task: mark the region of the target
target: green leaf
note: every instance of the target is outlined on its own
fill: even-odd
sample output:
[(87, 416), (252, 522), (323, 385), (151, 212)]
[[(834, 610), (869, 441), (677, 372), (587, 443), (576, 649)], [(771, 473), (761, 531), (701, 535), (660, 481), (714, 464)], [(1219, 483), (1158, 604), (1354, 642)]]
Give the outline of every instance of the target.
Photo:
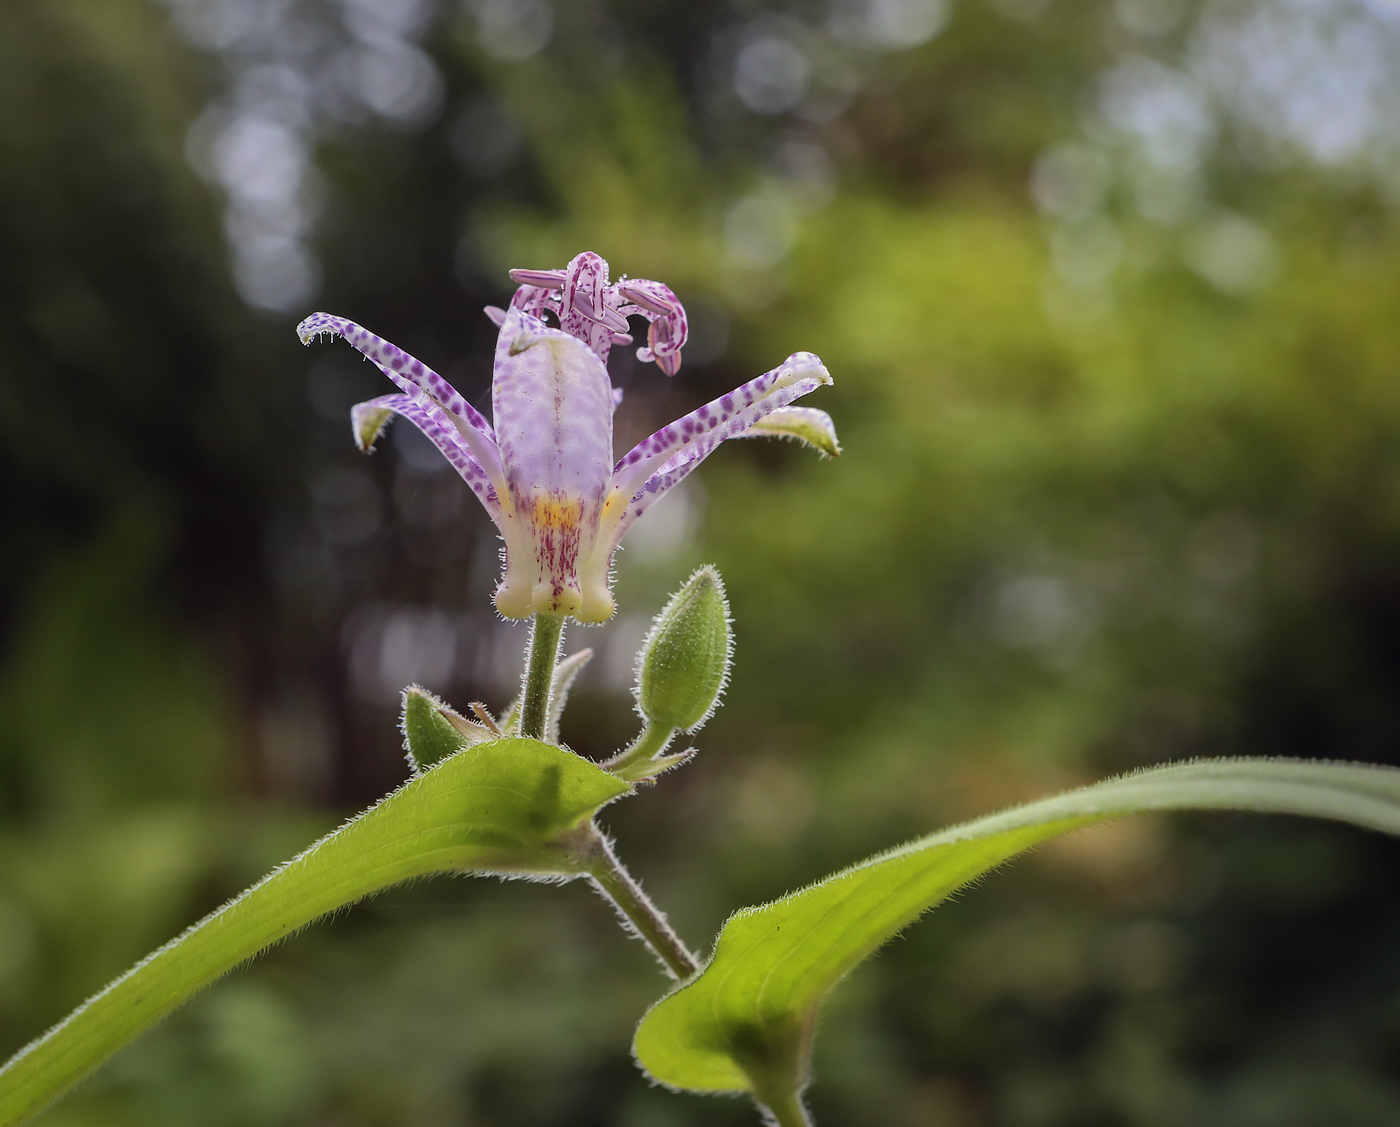
[(707, 969), (654, 1006), (641, 1023), (633, 1045), (638, 1061), (654, 1079), (671, 1087), (703, 1092), (751, 1092), (762, 1104), (790, 1107), (807, 1081), (815, 1014), (825, 994), (854, 966), (923, 913), (961, 887), (1028, 848), (1069, 830), (1139, 812), (1179, 809), (1228, 809), (1308, 815), (1334, 819), (1390, 833), (1400, 833), (1400, 769), (1346, 764), (1237, 759), (1196, 762), (1146, 770), (1016, 808), (929, 836), (868, 860), (768, 905), (740, 910), (725, 923)]
[(320, 917), (395, 883), (437, 872), (456, 871), (575, 876), (581, 873), (558, 838), (586, 821), (601, 806), (627, 792), (628, 785), (564, 749), (527, 739), (506, 739), (468, 747), (433, 766), (148, 957), (0, 1068), (0, 1127), (18, 1123), (41, 1109), (133, 1038), (227, 971)]

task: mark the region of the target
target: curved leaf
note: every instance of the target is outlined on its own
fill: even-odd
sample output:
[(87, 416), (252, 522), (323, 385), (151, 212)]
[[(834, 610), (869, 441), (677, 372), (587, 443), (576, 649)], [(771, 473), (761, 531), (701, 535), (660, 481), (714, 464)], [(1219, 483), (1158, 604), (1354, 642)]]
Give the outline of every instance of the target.
[(868, 860), (767, 905), (738, 911), (725, 923), (707, 969), (654, 1006), (641, 1023), (634, 1041), (635, 1057), (654, 1079), (671, 1087), (704, 1092), (750, 1092), (764, 1104), (793, 1106), (793, 1095), (806, 1085), (815, 1013), (824, 996), (853, 966), (950, 893), (1035, 844), (1079, 827), (1145, 811), (1179, 809), (1232, 809), (1326, 817), (1390, 833), (1400, 833), (1400, 769), (1349, 764), (1237, 759), (1188, 763), (1146, 770), (995, 814), (918, 840)]
[(432, 767), (143, 960), (0, 1068), (0, 1125), (16, 1124), (42, 1108), (132, 1039), (225, 972), (320, 917), (395, 883), (434, 872), (467, 871), (570, 877), (580, 874), (556, 839), (628, 789), (628, 785), (568, 751), (533, 740), (507, 739), (468, 747)]

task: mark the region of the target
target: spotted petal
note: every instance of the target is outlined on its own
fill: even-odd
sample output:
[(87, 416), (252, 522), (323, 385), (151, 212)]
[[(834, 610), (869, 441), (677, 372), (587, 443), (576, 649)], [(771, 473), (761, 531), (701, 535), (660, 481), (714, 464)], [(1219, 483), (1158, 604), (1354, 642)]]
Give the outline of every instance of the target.
[(614, 472), (614, 493), (628, 497), (636, 494), (654, 473), (669, 471), (693, 460), (704, 458), (723, 441), (740, 435), (777, 409), (823, 385), (833, 382), (823, 363), (812, 353), (798, 352), (789, 357), (782, 365), (655, 432), (638, 444), (617, 463)]
[(779, 367), (700, 408), (642, 441), (617, 463), (603, 513), (593, 556), (587, 566), (592, 573), (605, 572), (623, 536), (646, 510), (693, 471), (722, 441), (743, 435), (763, 419), (793, 400), (833, 381), (824, 366), (815, 355), (803, 352), (792, 355)]
[(427, 407), (435, 405), (445, 411), (445, 419), (463, 438), (476, 461), (492, 480), (498, 491), (503, 486), (493, 431), (490, 423), (474, 408), (440, 375), (398, 347), (349, 320), (318, 311), (305, 319), (297, 327), (298, 336), (305, 345), (320, 335), (339, 335), (372, 361), (377, 367), (415, 401)]
[(390, 394), (355, 405), (351, 410), (352, 430), (361, 449), (368, 454), (380, 436), (392, 415), (397, 414), (412, 422), (437, 448), (471, 488), (498, 526), (501, 522), (501, 507), (497, 490), (441, 407), (425, 405), (404, 394)]
[(407, 393), (421, 392), (431, 397), (452, 413), (467, 421), (487, 437), (492, 437), (492, 425), (455, 390), (443, 377), (403, 350), (352, 321), (325, 313), (315, 313), (303, 320), (296, 329), (300, 338), (306, 345), (319, 335), (340, 335), (368, 358)]

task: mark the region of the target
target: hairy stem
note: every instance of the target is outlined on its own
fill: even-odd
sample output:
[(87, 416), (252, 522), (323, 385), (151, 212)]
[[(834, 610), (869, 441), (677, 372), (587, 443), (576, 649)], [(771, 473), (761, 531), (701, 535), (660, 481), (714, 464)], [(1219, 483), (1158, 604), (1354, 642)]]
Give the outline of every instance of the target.
[(813, 1127), (813, 1122), (801, 1101), (800, 1097), (795, 1093), (771, 1103), (760, 1103), (760, 1107), (766, 1112), (767, 1117), (775, 1127)]
[(672, 727), (648, 723), (634, 741), (621, 752), (601, 765), (605, 769), (623, 778), (630, 778), (629, 769), (635, 765), (647, 763), (664, 752), (677, 731)]
[(521, 699), (521, 736), (542, 741), (546, 730), (552, 681), (562, 640), (564, 617), (559, 615), (537, 614), (533, 619), (531, 638), (527, 655), (525, 676)]
[(676, 979), (687, 980), (699, 970), (699, 962), (673, 930), (665, 916), (650, 900), (616, 856), (607, 837), (590, 822), (577, 849), (577, 857), (586, 874), (601, 894), (608, 899)]

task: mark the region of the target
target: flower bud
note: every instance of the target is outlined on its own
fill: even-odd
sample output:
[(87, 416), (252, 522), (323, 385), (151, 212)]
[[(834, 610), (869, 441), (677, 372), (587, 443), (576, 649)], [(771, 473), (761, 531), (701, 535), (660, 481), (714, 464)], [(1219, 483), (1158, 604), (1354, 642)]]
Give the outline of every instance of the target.
[(403, 690), (402, 730), (405, 738), (405, 752), (411, 770), (415, 774), (469, 745), (498, 738), (484, 726), (462, 717), (431, 693), (416, 684)]
[(696, 571), (680, 588), (657, 617), (638, 655), (636, 696), (640, 713), (650, 725), (690, 732), (699, 728), (712, 714), (727, 681), (732, 649), (729, 611), (720, 574), (707, 565)]

